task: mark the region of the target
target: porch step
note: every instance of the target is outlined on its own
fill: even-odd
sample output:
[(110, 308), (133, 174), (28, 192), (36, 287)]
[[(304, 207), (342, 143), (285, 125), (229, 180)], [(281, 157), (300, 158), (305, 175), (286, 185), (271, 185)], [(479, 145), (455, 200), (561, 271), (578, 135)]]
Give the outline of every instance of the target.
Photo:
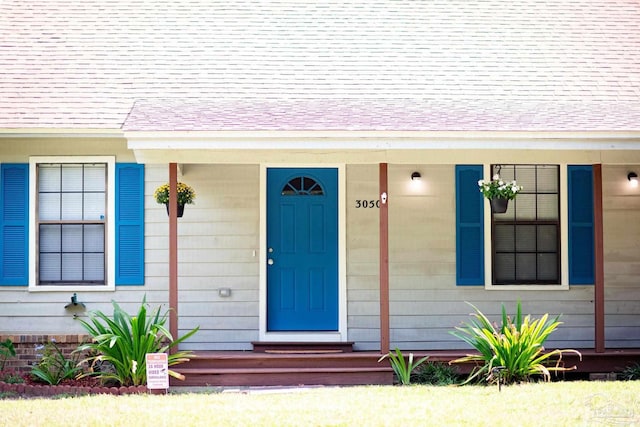
[(262, 353), (283, 354), (301, 354), (342, 353), (353, 352), (353, 342), (256, 342), (252, 342), (254, 352)]
[(257, 352), (195, 352), (194, 356), (189, 362), (173, 367), (176, 371), (186, 376), (185, 381), (171, 379), (171, 386), (286, 386), (309, 385), (346, 385), (393, 384), (393, 372), (388, 363), (378, 363), (379, 354), (372, 352), (363, 353), (357, 352), (335, 353), (279, 353)]
[[(393, 373), (387, 360), (378, 363), (381, 353), (373, 351), (337, 352), (306, 352), (300, 353), (291, 348), (291, 353), (277, 353), (242, 351), (195, 351), (191, 361), (173, 367), (174, 370), (187, 376), (185, 381), (170, 379), (172, 386), (269, 386), (393, 384)], [(563, 358), (564, 366), (577, 366), (577, 370), (570, 372), (575, 374), (613, 372), (621, 372), (626, 366), (630, 366), (640, 361), (640, 349), (614, 349), (599, 353), (592, 349), (579, 349), (581, 358), (568, 352)], [(415, 359), (429, 355), (429, 361), (446, 363), (468, 354), (469, 350), (442, 350), (438, 351), (413, 351)], [(470, 363), (454, 364), (461, 374), (468, 374), (475, 365)], [(411, 351), (404, 351), (406, 356)]]
[(393, 384), (393, 372), (388, 367), (372, 368), (361, 368), (351, 367), (349, 368), (299, 368), (295, 369), (287, 368), (232, 369), (193, 369), (185, 368), (178, 370), (188, 379), (171, 383), (176, 386), (288, 386), (311, 385), (354, 385)]

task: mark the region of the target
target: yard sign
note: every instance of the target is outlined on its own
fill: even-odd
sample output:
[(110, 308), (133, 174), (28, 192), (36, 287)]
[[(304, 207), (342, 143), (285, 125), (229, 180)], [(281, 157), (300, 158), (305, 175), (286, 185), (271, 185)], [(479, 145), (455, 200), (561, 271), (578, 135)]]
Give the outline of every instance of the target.
[(148, 353), (146, 356), (147, 388), (150, 389), (169, 389), (168, 363), (168, 355), (165, 353)]

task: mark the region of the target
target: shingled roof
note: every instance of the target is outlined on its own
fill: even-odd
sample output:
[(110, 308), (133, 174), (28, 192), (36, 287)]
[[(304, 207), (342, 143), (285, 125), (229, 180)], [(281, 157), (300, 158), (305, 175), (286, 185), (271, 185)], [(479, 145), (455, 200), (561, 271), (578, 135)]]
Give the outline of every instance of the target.
[(407, 1), (397, 0), (218, 1), (214, 0), (134, 1), (3, 0), (0, 4), (0, 128), (167, 130), (565, 130), (640, 131), (640, 7), (635, 0), (502, 1), (440, 0)]

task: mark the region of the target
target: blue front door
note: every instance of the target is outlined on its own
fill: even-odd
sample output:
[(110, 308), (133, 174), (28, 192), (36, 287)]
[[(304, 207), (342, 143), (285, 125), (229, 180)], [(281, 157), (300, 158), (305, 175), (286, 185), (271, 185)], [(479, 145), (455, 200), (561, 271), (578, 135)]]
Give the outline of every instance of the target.
[(336, 168), (269, 168), (267, 172), (267, 331), (338, 331), (338, 173)]

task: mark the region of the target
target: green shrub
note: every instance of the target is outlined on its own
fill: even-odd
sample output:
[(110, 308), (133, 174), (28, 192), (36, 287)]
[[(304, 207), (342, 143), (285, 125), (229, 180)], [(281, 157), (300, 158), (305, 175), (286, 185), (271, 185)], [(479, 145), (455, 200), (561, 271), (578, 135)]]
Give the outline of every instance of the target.
[(621, 374), (622, 378), (625, 380), (639, 380), (640, 378), (640, 364), (638, 363), (631, 365), (626, 367)]
[[(92, 365), (101, 362), (106, 362), (112, 365), (112, 370), (92, 372), (87, 374), (96, 376), (104, 381), (115, 380), (121, 385), (128, 386), (146, 384), (146, 353), (168, 353), (170, 349), (176, 346), (196, 333), (200, 327), (194, 328), (185, 335), (174, 340), (168, 329), (164, 326), (168, 318), (168, 311), (161, 315), (159, 306), (148, 314), (145, 296), (136, 316), (131, 316), (123, 310), (116, 302), (112, 302), (113, 308), (113, 319), (99, 311), (89, 312), (89, 321), (78, 319), (82, 325), (92, 337), (92, 341), (78, 347), (78, 351), (89, 351), (91, 355), (84, 359)], [(168, 365), (172, 366), (189, 360), (191, 353), (187, 351), (179, 351), (168, 355)], [(185, 379), (182, 375), (170, 369), (168, 374), (179, 379)]]
[(409, 353), (408, 362), (405, 359), (401, 351), (396, 347), (395, 354), (392, 352), (382, 356), (378, 361), (378, 363), (388, 357), (392, 368), (397, 377), (399, 382), (403, 385), (409, 385), (411, 382), (411, 376), (414, 370), (427, 360), (428, 356), (423, 357), (414, 363), (413, 358), (414, 358), (413, 353)]
[[(547, 313), (539, 319), (532, 320), (530, 315), (522, 316), (521, 302), (518, 302), (515, 318), (511, 319), (502, 305), (502, 325), (497, 329), (481, 311), (471, 304), (475, 311), (472, 316), (476, 317), (463, 327), (458, 327), (451, 333), (466, 342), (481, 354), (465, 356), (450, 363), (465, 362), (484, 362), (481, 366), (475, 368), (465, 383), (484, 378), (489, 382), (500, 382), (507, 384), (529, 380), (533, 375), (541, 375), (546, 381), (550, 380), (550, 372), (572, 370), (576, 367), (566, 368), (561, 365), (562, 354), (568, 351), (582, 356), (577, 350), (556, 350), (545, 352), (543, 344), (548, 337), (561, 323), (558, 316), (550, 320)], [(555, 358), (555, 366), (549, 365)]]
[(7, 338), (6, 340), (0, 343), (0, 371), (4, 371), (5, 364), (8, 358), (13, 357), (16, 355), (15, 349), (12, 340)]
[(42, 357), (38, 364), (33, 367), (31, 371), (31, 375), (36, 381), (40, 381), (52, 385), (56, 385), (64, 380), (74, 378), (81, 374), (82, 370), (78, 363), (78, 357), (67, 358), (54, 341), (45, 344)]
[(11, 370), (3, 370), (1, 371), (0, 372), (0, 382), (2, 382), (10, 384), (14, 384), (25, 383), (24, 379), (21, 374), (15, 371)]
[(460, 377), (457, 368), (444, 363), (436, 362), (427, 362), (418, 369), (413, 377), (413, 381), (420, 384), (439, 385), (449, 385), (458, 384), (460, 381)]

